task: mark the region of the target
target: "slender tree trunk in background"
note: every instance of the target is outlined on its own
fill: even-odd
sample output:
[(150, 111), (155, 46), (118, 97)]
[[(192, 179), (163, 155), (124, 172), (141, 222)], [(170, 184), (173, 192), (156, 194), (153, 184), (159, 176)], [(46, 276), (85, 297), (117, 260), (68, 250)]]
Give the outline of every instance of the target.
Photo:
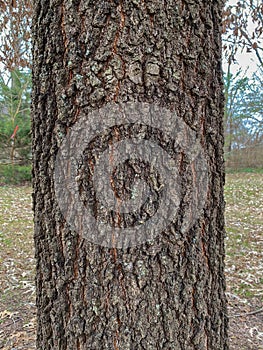
[(225, 85), (224, 89), (225, 93), (225, 100), (224, 119), (225, 139), (225, 149), (229, 154), (232, 150), (233, 128), (232, 126), (233, 122), (233, 110), (232, 112), (233, 105), (233, 101), (232, 93), (230, 88), (231, 84), (231, 76), (232, 78), (231, 71), (231, 62), (232, 61), (228, 62), (228, 66)]
[(228, 137), (228, 153), (231, 153), (232, 149), (232, 145), (233, 133), (233, 127), (232, 116), (229, 118), (231, 118), (229, 122), (229, 134), (227, 135)]
[[(37, 265), (37, 300), (38, 314), (37, 349), (82, 349), (145, 350), (168, 349), (202, 349), (217, 350), (228, 349), (224, 269), (224, 210), (223, 191), (224, 177), (223, 154), (223, 100), (221, 70), (221, 43), (220, 28), (223, 1), (150, 1), (122, 0), (103, 1), (77, 0), (71, 1), (35, 0), (33, 27), (34, 55), (32, 108), (33, 116), (33, 197), (35, 217), (35, 242)], [(159, 104), (172, 111), (200, 140), (208, 168), (208, 191), (203, 209), (191, 227), (182, 234), (179, 221), (173, 223), (151, 241), (123, 249), (111, 248), (91, 243), (79, 232), (73, 230), (62, 214), (55, 195), (54, 172), (57, 153), (64, 138), (82, 115), (111, 103), (126, 103), (128, 100)], [(185, 173), (183, 188), (185, 194), (194, 183), (195, 171)], [(184, 215), (187, 199), (183, 197), (178, 215)], [(155, 131), (148, 129), (149, 139)]]

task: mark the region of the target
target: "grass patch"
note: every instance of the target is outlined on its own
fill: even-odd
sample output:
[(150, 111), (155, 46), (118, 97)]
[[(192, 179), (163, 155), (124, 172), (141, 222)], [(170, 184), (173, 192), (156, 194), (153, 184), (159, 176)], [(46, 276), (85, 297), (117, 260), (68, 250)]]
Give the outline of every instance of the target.
[[(34, 302), (34, 297), (32, 293), (34, 290), (34, 280), (35, 266), (33, 246), (33, 220), (31, 200), (31, 195), (32, 189), (27, 186), (2, 186), (0, 189), (0, 243), (0, 278), (1, 282), (0, 289), (0, 311), (5, 310), (15, 310), (18, 305), (27, 305)], [(23, 281), (27, 281), (26, 285)]]
[(263, 300), (263, 285), (262, 281), (263, 269), (263, 239), (262, 235), (263, 219), (263, 176), (258, 173), (234, 173), (226, 175), (226, 181), (225, 189), (226, 211), (225, 215), (226, 223), (226, 268), (228, 289), (233, 293), (237, 294), (241, 297), (250, 298), (257, 297)]
[[(226, 171), (226, 173), (229, 174), (235, 174), (246, 173), (263, 174), (263, 168), (228, 168), (227, 166)], [(262, 161), (263, 163), (263, 160)]]
[[(251, 173), (231, 173), (226, 176), (225, 196), (226, 204), (226, 266), (227, 290), (230, 294), (238, 297), (233, 304), (236, 308), (237, 301), (241, 306), (239, 300), (246, 301), (241, 304), (246, 306), (248, 301), (255, 305), (255, 309), (260, 308), (258, 301), (263, 299), (263, 240), (262, 236), (263, 218), (263, 174)], [(34, 306), (35, 300), (34, 286), (35, 266), (33, 236), (33, 218), (31, 206), (31, 195), (32, 189), (28, 186), (5, 186), (0, 187), (0, 278), (2, 282), (0, 286), (0, 312), (5, 311), (9, 314), (18, 314), (25, 324), (18, 327), (26, 329), (25, 325), (32, 320), (35, 310)], [(240, 346), (240, 338), (245, 336), (243, 330), (239, 333), (241, 319), (231, 318), (231, 322), (238, 320), (232, 343), (238, 342), (239, 346), (230, 349), (252, 349), (252, 348)], [(9, 317), (0, 317), (1, 328), (7, 329), (6, 324), (10, 322)], [(232, 311), (235, 314), (251, 311), (250, 309)], [(250, 328), (258, 326), (255, 322)], [(27, 350), (34, 348), (26, 345)], [(246, 324), (251, 318), (245, 318)]]
[(32, 176), (31, 175), (31, 165), (22, 165), (24, 166), (19, 165), (5, 164), (0, 164), (0, 184), (9, 185), (13, 185), (24, 184), (31, 181)]

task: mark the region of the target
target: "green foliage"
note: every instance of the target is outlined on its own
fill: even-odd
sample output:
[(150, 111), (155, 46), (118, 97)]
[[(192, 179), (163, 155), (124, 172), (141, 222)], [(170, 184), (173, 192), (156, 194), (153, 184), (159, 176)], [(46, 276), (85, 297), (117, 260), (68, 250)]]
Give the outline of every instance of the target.
[[(26, 163), (30, 157), (31, 146), (30, 129), (30, 104), (31, 82), (31, 73), (22, 71), (18, 69), (12, 71), (7, 78), (2, 75), (0, 77), (0, 148), (1, 158), (10, 161), (10, 154), (13, 147), (13, 151), (15, 160), (19, 160)], [(19, 128), (14, 140), (14, 145), (12, 145), (12, 141), (10, 138), (13, 133), (16, 126), (20, 127)]]
[(11, 184), (13, 185), (22, 184), (26, 182), (30, 182), (31, 180), (31, 166), (27, 165), (27, 166), (4, 164), (0, 164), (0, 184)]
[(261, 86), (255, 77), (249, 78), (240, 69), (234, 76), (230, 71), (230, 64), (228, 70), (224, 77), (225, 83), (225, 114), (224, 118), (225, 130), (225, 150), (230, 153), (232, 150), (244, 148), (253, 145), (261, 144), (263, 140), (263, 120), (262, 116), (263, 100), (263, 95)]

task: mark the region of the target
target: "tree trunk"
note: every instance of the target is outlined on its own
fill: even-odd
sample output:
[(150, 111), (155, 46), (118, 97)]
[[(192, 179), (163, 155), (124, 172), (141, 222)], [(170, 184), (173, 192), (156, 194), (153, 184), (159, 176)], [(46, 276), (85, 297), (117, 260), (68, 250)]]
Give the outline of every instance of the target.
[[(220, 22), (223, 2), (114, 0), (110, 1), (75, 0), (71, 1), (35, 0), (33, 26), (34, 55), (32, 104), (33, 134), (33, 197), (35, 217), (35, 242), (37, 265), (37, 298), (38, 316), (37, 349), (111, 349), (115, 350), (142, 349), (204, 349), (217, 350), (228, 349), (224, 269), (224, 210), (223, 191), (224, 177), (223, 154), (223, 107)], [(105, 173), (118, 203), (106, 210), (99, 195), (104, 195), (103, 181), (101, 193), (96, 183)], [(132, 186), (141, 196), (146, 196), (141, 206), (128, 212), (119, 209), (118, 205), (133, 198)], [(105, 152), (109, 152), (107, 160), (96, 174), (94, 170)], [(109, 176), (103, 166), (115, 157), (114, 165)], [(127, 140), (127, 146), (120, 157), (117, 152)], [(98, 221), (109, 231), (99, 231)], [(85, 216), (89, 209), (92, 214), (89, 221)], [(146, 193), (140, 183), (146, 183)], [(170, 160), (176, 165), (169, 169)], [(147, 153), (151, 143), (153, 151)], [(142, 146), (143, 152), (136, 151)]]

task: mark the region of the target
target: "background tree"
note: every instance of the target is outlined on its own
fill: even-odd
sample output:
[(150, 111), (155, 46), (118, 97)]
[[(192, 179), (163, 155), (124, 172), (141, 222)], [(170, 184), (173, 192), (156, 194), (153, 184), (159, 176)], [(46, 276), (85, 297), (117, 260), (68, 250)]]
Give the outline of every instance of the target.
[(238, 49), (246, 49), (247, 52), (254, 52), (257, 60), (260, 65), (263, 66), (262, 54), (263, 48), (262, 42), (263, 26), (263, 5), (261, 0), (243, 0), (238, 2), (237, 0), (235, 4), (226, 4), (224, 12), (223, 30), (224, 36), (224, 48), (227, 56), (230, 61), (235, 59), (235, 55)]
[(32, 14), (32, 1), (28, 0), (24, 0), (18, 1), (14, 0), (10, 1), (0, 1), (0, 30), (1, 34), (0, 41), (0, 62), (2, 67), (1, 70), (6, 71), (12, 71), (15, 69), (29, 68), (31, 65), (31, 36), (30, 29)]
[[(225, 128), (226, 142), (225, 147), (226, 151), (227, 167), (261, 167), (262, 165), (262, 132), (262, 97), (260, 80), (262, 80), (262, 60), (263, 6), (261, 1), (253, 0), (245, 1), (228, 2), (225, 7), (224, 13), (223, 30), (223, 42), (224, 54), (227, 68), (225, 74), (225, 95), (226, 99), (225, 108)], [(244, 62), (238, 62), (242, 59), (246, 61), (246, 53), (240, 59), (240, 53), (247, 52), (247, 59), (253, 57), (252, 64), (257, 63), (258, 67), (251, 75), (251, 66), (249, 70), (241, 67), (244, 66)], [(234, 65), (240, 65), (240, 70), (238, 72)]]
[[(31, 74), (16, 69), (16, 70), (11, 71), (9, 79), (1, 77), (0, 75), (0, 140), (1, 158), (7, 161), (26, 163), (29, 161), (31, 152), (31, 142), (30, 131), (31, 127), (30, 118), (30, 105), (31, 83)], [(13, 139), (10, 138), (17, 126), (19, 128)]]
[[(31, 141), (30, 134), (30, 104), (31, 82), (31, 75), (30, 71), (31, 65), (31, 34), (30, 29), (32, 14), (32, 2), (27, 0), (17, 1), (0, 1), (0, 30), (1, 34), (0, 39), (0, 137), (0, 151), (2, 163), (17, 161), (24, 163), (28, 161), (30, 156)], [(17, 125), (19, 128), (14, 138), (10, 138)]]
[[(37, 347), (43, 349), (203, 349), (218, 350), (227, 349), (227, 324), (224, 273), (224, 218), (223, 186), (224, 180), (223, 155), (223, 102), (221, 60), (221, 34), (222, 2), (148, 1), (144, 2), (132, 1), (93, 2), (88, 0), (71, 2), (41, 1), (35, 1), (33, 27), (34, 48), (33, 81), (33, 174), (35, 225), (35, 241), (37, 264), (37, 298), (38, 316)], [(59, 147), (81, 116), (88, 122), (90, 115), (110, 102), (117, 108), (127, 101), (153, 103), (173, 112), (172, 127), (178, 117), (182, 126), (187, 126), (200, 142), (208, 168), (208, 193), (199, 216), (185, 233), (182, 227), (182, 219), (189, 214), (189, 200), (195, 190), (197, 170), (187, 158), (184, 150), (172, 149), (173, 142), (169, 142), (156, 130), (140, 124), (112, 128), (99, 134), (84, 152), (83, 162), (77, 165), (79, 188), (85, 204), (95, 191), (83, 185), (91, 183), (89, 179), (96, 154), (92, 153), (94, 147), (100, 150), (119, 140), (134, 136), (154, 140), (177, 157), (182, 184), (182, 195), (176, 219), (152, 241), (124, 249), (109, 248), (91, 243), (81, 231), (73, 229), (63, 216), (55, 195), (54, 181), (59, 181), (54, 174)], [(116, 194), (128, 190), (131, 178), (128, 173), (119, 172), (121, 182), (114, 184)], [(92, 197), (93, 209), (99, 216), (96, 198)], [(109, 111), (109, 119), (115, 116)], [(140, 171), (133, 168), (138, 177)], [(108, 216), (108, 225), (113, 224)], [(94, 226), (87, 229), (92, 233)], [(146, 174), (146, 167), (140, 169)]]
[(253, 145), (259, 144), (263, 133), (262, 98), (262, 90), (259, 82), (256, 76), (249, 78), (240, 69), (235, 75), (230, 72), (230, 68), (231, 64), (229, 64), (228, 72), (225, 76), (225, 150), (229, 153), (234, 149), (242, 148)]

